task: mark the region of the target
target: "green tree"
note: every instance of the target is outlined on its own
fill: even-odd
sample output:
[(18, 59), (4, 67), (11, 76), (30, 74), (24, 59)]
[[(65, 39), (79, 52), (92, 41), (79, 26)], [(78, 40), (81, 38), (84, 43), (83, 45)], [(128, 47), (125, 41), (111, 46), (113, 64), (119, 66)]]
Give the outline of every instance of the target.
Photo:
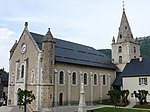
[(108, 94), (106, 95), (109, 95), (111, 100), (111, 102), (112, 100), (115, 105), (119, 100), (120, 98), (120, 91), (115, 89), (108, 91)]
[(148, 91), (146, 90), (138, 90), (138, 92), (134, 91), (134, 94), (136, 98), (138, 98), (139, 101), (141, 105), (148, 102), (147, 101), (146, 99), (148, 94), (149, 95)]
[(32, 101), (35, 100), (35, 97), (33, 93), (31, 92), (33, 91), (23, 90), (19, 90), (18, 93), (18, 103), (19, 107), (22, 106), (24, 106), (24, 112), (26, 112), (26, 110), (27, 104), (31, 104)]
[(107, 92), (109, 93), (106, 95), (109, 95), (111, 100), (111, 102), (112, 100), (115, 105), (116, 103), (121, 101), (123, 103), (126, 105), (128, 104), (128, 99), (127, 99), (129, 94), (129, 90), (120, 90), (122, 91), (114, 89)]
[(120, 92), (121, 98), (124, 104), (125, 102), (126, 106), (128, 104), (128, 100), (129, 90), (123, 90)]

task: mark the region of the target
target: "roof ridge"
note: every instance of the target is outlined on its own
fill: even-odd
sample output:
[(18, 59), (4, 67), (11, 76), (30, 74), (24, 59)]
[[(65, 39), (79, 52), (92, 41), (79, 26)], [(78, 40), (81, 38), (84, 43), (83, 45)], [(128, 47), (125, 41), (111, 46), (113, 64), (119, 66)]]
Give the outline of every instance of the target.
[[(90, 46), (78, 43), (70, 41), (64, 40), (65, 39), (55, 38), (54, 36), (54, 39), (67, 42), (75, 44), (82, 46), (88, 47), (93, 49), (96, 50), (95, 48)], [(43, 36), (44, 39), (44, 35), (38, 33), (32, 32), (28, 32), (31, 33), (38, 35)]]

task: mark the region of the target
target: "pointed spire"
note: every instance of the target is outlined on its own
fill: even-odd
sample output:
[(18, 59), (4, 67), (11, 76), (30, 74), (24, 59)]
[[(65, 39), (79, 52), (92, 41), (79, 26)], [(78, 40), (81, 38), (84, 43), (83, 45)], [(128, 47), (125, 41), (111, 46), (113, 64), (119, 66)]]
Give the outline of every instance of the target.
[(50, 28), (48, 28), (48, 31), (45, 36), (43, 40), (43, 42), (51, 42), (55, 43), (53, 36), (50, 30)]
[[(118, 34), (117, 43), (129, 41), (131, 42), (135, 42), (134, 41), (131, 29), (126, 15), (125, 10), (124, 10), (123, 11), (121, 21)], [(124, 6), (123, 8), (124, 9)]]

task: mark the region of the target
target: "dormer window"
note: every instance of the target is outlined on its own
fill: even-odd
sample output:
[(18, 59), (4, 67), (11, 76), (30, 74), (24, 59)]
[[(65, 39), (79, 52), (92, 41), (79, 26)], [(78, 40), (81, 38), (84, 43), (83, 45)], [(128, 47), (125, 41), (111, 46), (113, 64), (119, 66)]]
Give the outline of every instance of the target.
[(127, 26), (126, 25), (125, 30), (127, 30)]

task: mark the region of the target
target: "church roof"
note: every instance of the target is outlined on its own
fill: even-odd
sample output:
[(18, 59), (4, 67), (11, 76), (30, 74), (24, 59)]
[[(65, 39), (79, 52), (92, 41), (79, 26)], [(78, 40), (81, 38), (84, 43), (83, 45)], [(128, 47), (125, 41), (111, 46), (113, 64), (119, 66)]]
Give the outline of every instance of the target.
[(121, 72), (117, 72), (116, 75), (116, 77), (112, 85), (115, 86), (121, 86), (122, 84), (122, 76)]
[[(114, 64), (111, 63), (110, 59), (107, 58), (104, 54), (97, 50), (92, 47), (87, 46), (71, 42), (55, 38), (54, 39), (56, 43), (55, 46), (55, 60), (59, 62), (71, 63), (75, 64), (91, 66), (98, 67), (109, 68), (114, 69), (116, 68)], [(38, 46), (41, 51), (42, 49), (42, 41), (44, 37), (44, 35), (39, 34), (31, 32), (30, 33), (31, 35), (35, 41)]]

